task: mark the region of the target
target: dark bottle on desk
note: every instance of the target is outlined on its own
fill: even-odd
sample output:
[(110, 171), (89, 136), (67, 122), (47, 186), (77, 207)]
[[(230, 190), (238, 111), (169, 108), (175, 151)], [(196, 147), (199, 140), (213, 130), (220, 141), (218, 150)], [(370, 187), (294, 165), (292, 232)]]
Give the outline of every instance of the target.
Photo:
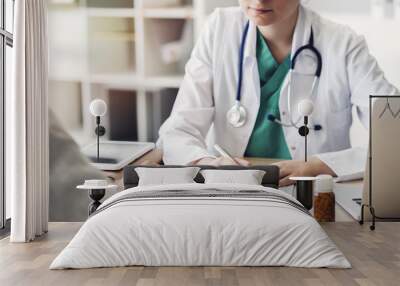
[(314, 202), (314, 216), (317, 221), (322, 222), (335, 222), (335, 196), (333, 192), (333, 180), (332, 176), (328, 175), (322, 175), (317, 177), (315, 189)]
[(326, 193), (320, 193), (315, 196), (314, 197), (314, 216), (317, 221), (322, 222), (334, 222), (335, 220), (335, 196), (333, 192), (328, 192)]

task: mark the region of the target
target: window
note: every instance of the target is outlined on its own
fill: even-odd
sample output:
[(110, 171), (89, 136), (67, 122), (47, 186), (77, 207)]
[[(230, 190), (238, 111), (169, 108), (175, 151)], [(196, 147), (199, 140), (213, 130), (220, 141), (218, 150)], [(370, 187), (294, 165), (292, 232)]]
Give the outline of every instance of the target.
[(10, 194), (6, 192), (4, 178), (4, 161), (5, 149), (4, 151), (5, 143), (5, 119), (5, 102), (6, 94), (11, 93), (12, 67), (13, 28), (14, 16), (14, 0), (0, 0), (0, 228), (5, 230), (5, 226), (9, 226), (10, 210)]

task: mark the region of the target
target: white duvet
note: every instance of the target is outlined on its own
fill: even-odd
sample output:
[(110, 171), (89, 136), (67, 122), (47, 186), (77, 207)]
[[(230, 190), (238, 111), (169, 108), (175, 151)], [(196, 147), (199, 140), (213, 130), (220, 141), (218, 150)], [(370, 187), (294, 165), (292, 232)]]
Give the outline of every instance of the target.
[(296, 202), (294, 199), (280, 191), (259, 186), (235, 185), (221, 185), (188, 184), (150, 187), (136, 187), (117, 194), (105, 201), (98, 210), (104, 209), (88, 219), (70, 243), (51, 264), (50, 269), (108, 267), (140, 265), (149, 266), (276, 266), (349, 268), (350, 264), (315, 220), (309, 215), (290, 205), (284, 203), (254, 198), (237, 198), (233, 197), (219, 198), (208, 197), (162, 198), (120, 201), (121, 197), (148, 191), (188, 190), (199, 191), (212, 188), (229, 191), (250, 190), (260, 190), (279, 195)]

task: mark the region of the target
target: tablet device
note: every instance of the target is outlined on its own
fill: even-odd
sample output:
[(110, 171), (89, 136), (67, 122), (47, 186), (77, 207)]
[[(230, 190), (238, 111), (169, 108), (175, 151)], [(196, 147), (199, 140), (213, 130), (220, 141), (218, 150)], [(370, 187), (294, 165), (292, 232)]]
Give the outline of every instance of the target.
[(97, 144), (95, 143), (86, 146), (82, 149), (82, 153), (88, 158), (92, 165), (101, 170), (114, 171), (123, 169), (123, 168), (155, 148), (155, 144), (148, 142), (136, 142), (114, 141), (101, 141), (100, 144), (99, 155), (99, 159), (97, 159)]

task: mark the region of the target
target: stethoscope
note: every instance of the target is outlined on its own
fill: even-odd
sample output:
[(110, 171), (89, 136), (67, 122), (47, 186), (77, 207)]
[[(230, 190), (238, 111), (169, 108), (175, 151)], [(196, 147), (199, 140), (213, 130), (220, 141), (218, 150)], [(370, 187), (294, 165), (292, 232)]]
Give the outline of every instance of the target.
[[(291, 61), (291, 67), (288, 76), (288, 94), (287, 101), (288, 107), (289, 123), (285, 123), (277, 119), (274, 115), (270, 114), (268, 115), (268, 119), (273, 122), (275, 122), (285, 127), (293, 127), (298, 129), (300, 128), (299, 124), (303, 116), (309, 116), (313, 111), (314, 107), (311, 99), (321, 75), (322, 69), (322, 58), (320, 53), (314, 45), (314, 39), (313, 30), (311, 26), (311, 32), (308, 44), (301, 47), (296, 51)], [(291, 104), (292, 90), (291, 91), (292, 73), (294, 72), (298, 57), (306, 50), (310, 51), (317, 57), (317, 66), (314, 77), (313, 83), (311, 89), (309, 98), (300, 101), (298, 107), (300, 115), (298, 119), (294, 120), (291, 108)], [(239, 53), (239, 68), (238, 66), (239, 74), (235, 104), (227, 113), (227, 120), (233, 127), (237, 128), (241, 127), (246, 123), (247, 117), (247, 111), (241, 103), (243, 75), (244, 52), (250, 24), (250, 21), (248, 21), (243, 32)], [(318, 131), (322, 130), (322, 125), (314, 125), (311, 129)]]

